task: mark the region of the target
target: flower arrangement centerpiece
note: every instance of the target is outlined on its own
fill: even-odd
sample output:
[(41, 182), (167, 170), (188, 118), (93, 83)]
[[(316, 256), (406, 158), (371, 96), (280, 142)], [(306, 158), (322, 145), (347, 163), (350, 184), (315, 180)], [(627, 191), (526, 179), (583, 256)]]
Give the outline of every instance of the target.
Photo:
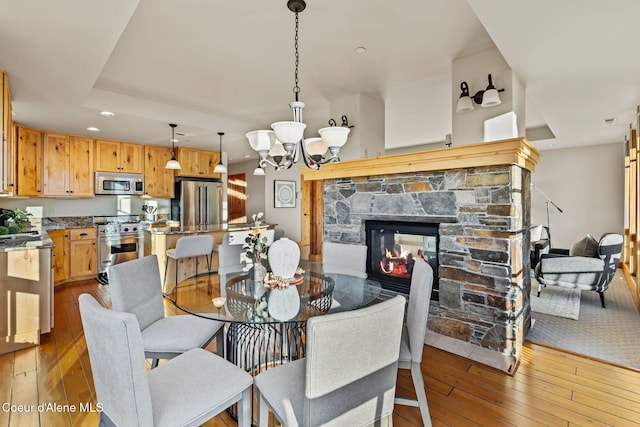
[(268, 240), (266, 236), (260, 236), (261, 233), (267, 229), (267, 227), (263, 227), (264, 223), (264, 214), (260, 212), (251, 216), (251, 222), (249, 222), (251, 231), (245, 239), (245, 242), (243, 246), (245, 257), (253, 263), (252, 271), (254, 281), (262, 281), (266, 272), (266, 268), (263, 264), (263, 260), (267, 259)]

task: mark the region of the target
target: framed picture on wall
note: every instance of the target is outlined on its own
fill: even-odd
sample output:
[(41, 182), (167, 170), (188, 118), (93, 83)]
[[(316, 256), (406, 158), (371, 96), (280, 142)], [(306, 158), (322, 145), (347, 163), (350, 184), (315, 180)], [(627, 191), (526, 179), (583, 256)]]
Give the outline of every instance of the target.
[(296, 182), (294, 181), (274, 180), (274, 208), (296, 208)]

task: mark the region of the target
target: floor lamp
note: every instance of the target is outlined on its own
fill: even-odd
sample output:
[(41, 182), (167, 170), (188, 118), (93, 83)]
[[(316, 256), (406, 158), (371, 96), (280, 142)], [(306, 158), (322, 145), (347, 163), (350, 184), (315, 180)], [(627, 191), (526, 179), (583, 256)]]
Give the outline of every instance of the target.
[(556, 205), (543, 191), (538, 188), (535, 184), (531, 183), (530, 186), (539, 192), (546, 200), (547, 227), (547, 231), (549, 240), (549, 248), (551, 248), (551, 242), (550, 221), (550, 211), (549, 206), (552, 205), (561, 213), (563, 213), (563, 210)]

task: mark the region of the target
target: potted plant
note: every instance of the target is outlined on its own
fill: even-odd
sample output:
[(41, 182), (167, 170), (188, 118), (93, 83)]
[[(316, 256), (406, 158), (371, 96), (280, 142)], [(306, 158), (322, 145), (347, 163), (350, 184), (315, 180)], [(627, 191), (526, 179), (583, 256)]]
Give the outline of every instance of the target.
[(29, 218), (32, 214), (22, 210), (18, 208), (12, 210), (4, 209), (0, 215), (0, 218), (4, 218), (4, 225), (8, 227), (12, 226), (16, 226), (21, 231), (23, 231), (30, 227), (31, 225)]

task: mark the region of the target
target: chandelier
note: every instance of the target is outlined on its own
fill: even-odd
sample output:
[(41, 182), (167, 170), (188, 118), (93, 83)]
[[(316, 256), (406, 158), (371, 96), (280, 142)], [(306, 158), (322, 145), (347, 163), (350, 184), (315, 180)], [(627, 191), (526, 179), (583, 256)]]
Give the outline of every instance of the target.
[(264, 175), (264, 169), (267, 165), (271, 165), (278, 171), (288, 169), (296, 162), (301, 154), (306, 167), (319, 170), (321, 164), (340, 161), (338, 154), (341, 148), (346, 142), (350, 130), (346, 116), (342, 116), (342, 125), (337, 127), (335, 121), (330, 120), (330, 126), (318, 130), (320, 137), (304, 138), (304, 131), (306, 127), (302, 120), (302, 110), (305, 104), (299, 100), (300, 91), (298, 70), (299, 66), (298, 34), (299, 28), (299, 13), (306, 8), (305, 0), (288, 0), (287, 8), (295, 14), (295, 36), (294, 40), (295, 56), (295, 69), (294, 78), (295, 84), (293, 89), (295, 100), (289, 104), (293, 112), (293, 121), (280, 121), (271, 124), (272, 130), (258, 130), (245, 133), (251, 148), (259, 154), (258, 166), (254, 171), (254, 175)]

